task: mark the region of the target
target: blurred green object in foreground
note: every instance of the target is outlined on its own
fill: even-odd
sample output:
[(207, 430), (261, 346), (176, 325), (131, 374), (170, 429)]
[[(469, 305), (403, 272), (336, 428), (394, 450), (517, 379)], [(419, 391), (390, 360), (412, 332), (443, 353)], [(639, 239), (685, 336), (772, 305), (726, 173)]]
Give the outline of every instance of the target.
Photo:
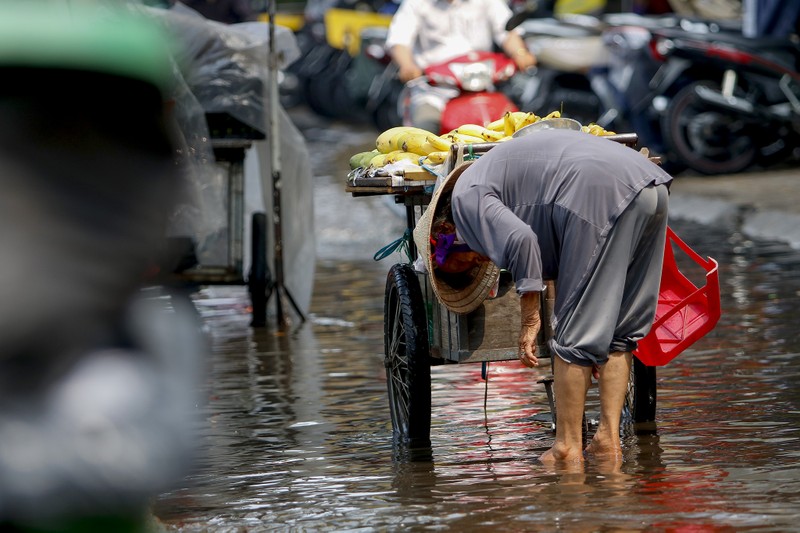
[(98, 72), (145, 81), (163, 89), (168, 86), (172, 78), (170, 61), (171, 43), (155, 20), (135, 13), (122, 5), (118, 8), (88, 3), (57, 1), (29, 1), (7, 0), (0, 3), (0, 68), (21, 67), (68, 69)]

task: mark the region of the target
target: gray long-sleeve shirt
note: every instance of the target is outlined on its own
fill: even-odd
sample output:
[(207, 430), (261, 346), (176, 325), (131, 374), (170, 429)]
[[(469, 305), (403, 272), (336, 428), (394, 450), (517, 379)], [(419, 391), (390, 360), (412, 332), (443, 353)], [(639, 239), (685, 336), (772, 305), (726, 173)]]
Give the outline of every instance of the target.
[(596, 260), (615, 221), (643, 188), (649, 185), (670, 183), (671, 176), (640, 153), (622, 144), (586, 133), (567, 130), (543, 130), (497, 145), (471, 165), (459, 178), (452, 192), (453, 218), (460, 236), (472, 249), (489, 257), (495, 264), (512, 272), (519, 293), (543, 290), (545, 279), (558, 279), (558, 298), (556, 316), (579, 295), (593, 270)]

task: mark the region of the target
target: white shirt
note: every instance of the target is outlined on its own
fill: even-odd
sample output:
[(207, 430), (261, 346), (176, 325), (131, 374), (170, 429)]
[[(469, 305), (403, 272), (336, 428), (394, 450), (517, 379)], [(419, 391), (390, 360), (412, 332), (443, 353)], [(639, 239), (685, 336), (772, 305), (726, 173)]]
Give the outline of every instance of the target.
[(396, 45), (404, 45), (411, 48), (417, 65), (423, 69), (430, 65), (446, 61), (452, 58), (473, 51), (492, 51), (493, 44), (502, 45), (508, 35), (504, 26), (513, 13), (504, 0), (421, 0), (403, 0), (390, 25), (386, 45), (388, 49)]

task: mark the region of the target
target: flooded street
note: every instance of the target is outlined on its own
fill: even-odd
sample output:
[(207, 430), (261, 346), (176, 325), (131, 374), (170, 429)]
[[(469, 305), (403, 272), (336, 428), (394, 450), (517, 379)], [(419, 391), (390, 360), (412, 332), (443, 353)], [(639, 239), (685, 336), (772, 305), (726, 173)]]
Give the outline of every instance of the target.
[(318, 259), (311, 317), (285, 334), (249, 328), (248, 299), (243, 287), (209, 287), (194, 297), (210, 336), (213, 350), (199, 420), (201, 457), (197, 470), (179, 488), (156, 499), (154, 511), (169, 531), (395, 531), (404, 529), (450, 531), (800, 531), (800, 254), (784, 245), (750, 241), (735, 232), (676, 221), (671, 225), (696, 251), (719, 260), (724, 313), (715, 331), (659, 371), (656, 427), (627, 432), (624, 439), (625, 464), (615, 473), (589, 461), (581, 472), (545, 468), (535, 458), (552, 444), (553, 435), (545, 415), (549, 410), (543, 386), (536, 383), (545, 371), (526, 369), (517, 363), (491, 364), (488, 383), (481, 378), (481, 365), (471, 364), (432, 367), (432, 457), (414, 462), (394, 455), (383, 360), (383, 302), (386, 273), (393, 263), (405, 260), (398, 253), (378, 263), (371, 258), (377, 250), (403, 234), (404, 221), (383, 198), (351, 198), (344, 190), (348, 156), (370, 147), (376, 133), (338, 124), (317, 128), (302, 124), (314, 159)]

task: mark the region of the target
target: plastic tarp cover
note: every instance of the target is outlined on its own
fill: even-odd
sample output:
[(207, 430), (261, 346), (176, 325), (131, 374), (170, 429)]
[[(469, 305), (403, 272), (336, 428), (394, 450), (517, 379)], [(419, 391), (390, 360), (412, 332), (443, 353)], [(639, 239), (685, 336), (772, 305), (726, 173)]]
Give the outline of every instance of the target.
[[(181, 83), (176, 87), (175, 110), (185, 145), (181, 151), (186, 164), (185, 201), (175, 214), (170, 234), (174, 236), (192, 236), (196, 243), (196, 252), (200, 265), (225, 265), (228, 258), (227, 230), (228, 226), (227, 169), (215, 162), (204, 114), (208, 112), (225, 112), (267, 135), (267, 139), (255, 141), (247, 151), (244, 164), (245, 198), (243, 261), (245, 270), (250, 263), (250, 222), (253, 211), (265, 211), (268, 219), (268, 265), (274, 275), (273, 176), (271, 161), (273, 144), (278, 151), (280, 164), (284, 285), (304, 314), (310, 306), (315, 260), (315, 244), (312, 178), (309, 152), (304, 138), (278, 102), (273, 117), (269, 93), (269, 24), (250, 22), (228, 25), (209, 20), (182, 4), (177, 4), (170, 9), (146, 8), (152, 15), (160, 18), (166, 28), (182, 46), (175, 58)], [(285, 68), (300, 55), (294, 35), (287, 28), (275, 27), (276, 53), (283, 60), (277, 67)], [(278, 125), (279, 139), (271, 139), (270, 125), (274, 117)]]
[[(268, 91), (269, 25), (261, 22), (248, 22), (229, 25), (212, 21), (180, 3), (176, 3), (171, 9), (163, 13), (169, 29), (179, 39), (181, 53), (175, 58), (181, 66), (187, 83), (206, 112), (225, 112), (263, 133), (267, 119), (263, 97)], [(275, 26), (275, 50), (279, 61), (277, 67), (283, 70), (301, 55), (293, 33), (285, 27)]]

